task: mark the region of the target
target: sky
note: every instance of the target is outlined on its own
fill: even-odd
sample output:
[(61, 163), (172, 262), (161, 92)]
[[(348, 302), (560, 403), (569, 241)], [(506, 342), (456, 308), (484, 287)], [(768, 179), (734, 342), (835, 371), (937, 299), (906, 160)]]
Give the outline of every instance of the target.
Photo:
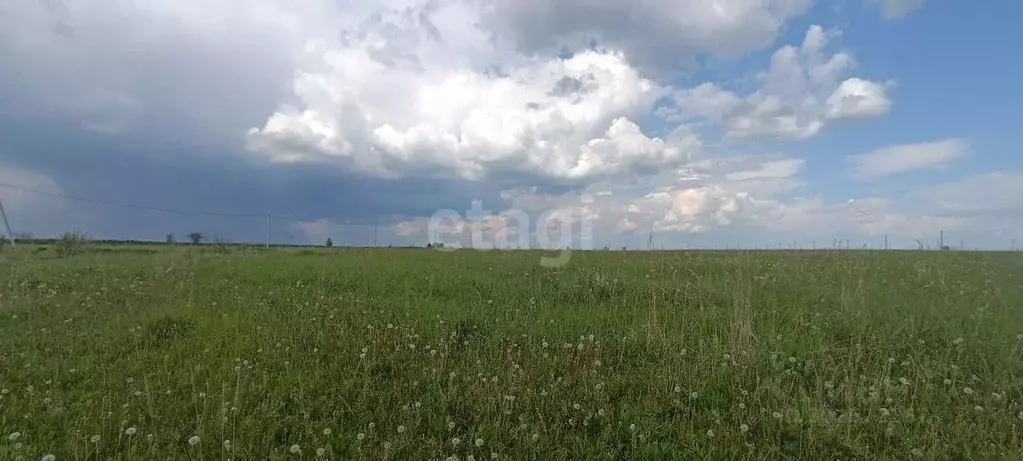
[[(270, 214), (270, 241), (277, 244), (424, 245), (431, 240), (482, 247), (513, 247), (539, 240), (572, 246), (649, 248), (830, 247), (838, 242), (856, 248), (936, 246), (941, 230), (952, 247), (1004, 249), (1023, 244), (1023, 158), (1020, 154), (1023, 62), (1013, 57), (1023, 32), (1014, 22), (1023, 12), (1023, 3), (937, 0), (559, 0), (149, 0), (35, 0), (0, 4), (0, 194), (13, 231), (49, 237), (74, 228), (97, 238), (155, 240), (196, 231), (229, 241), (264, 242)], [(551, 235), (551, 221), (563, 227)]]

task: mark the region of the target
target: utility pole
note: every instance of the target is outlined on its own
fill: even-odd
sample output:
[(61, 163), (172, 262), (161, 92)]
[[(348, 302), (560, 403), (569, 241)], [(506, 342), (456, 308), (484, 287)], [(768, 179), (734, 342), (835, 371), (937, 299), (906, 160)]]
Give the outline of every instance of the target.
[(268, 250), (269, 247), (270, 237), (270, 223), (271, 215), (268, 213), (266, 216), (266, 235), (265, 246)]
[(939, 249), (944, 249), (944, 243), (943, 234), (943, 230), (941, 230), (939, 236), (940, 234), (939, 241)]
[(6, 230), (7, 235), (12, 247), (16, 245), (13, 234), (10, 227), (6, 214), (3, 207), (2, 200), (0, 200), (0, 216), (2, 216)]
[(888, 236), (886, 233), (884, 236), (884, 249), (887, 250), (889, 249)]
[(377, 247), (378, 227), (378, 221), (375, 221), (374, 224), (373, 245), (373, 247)]

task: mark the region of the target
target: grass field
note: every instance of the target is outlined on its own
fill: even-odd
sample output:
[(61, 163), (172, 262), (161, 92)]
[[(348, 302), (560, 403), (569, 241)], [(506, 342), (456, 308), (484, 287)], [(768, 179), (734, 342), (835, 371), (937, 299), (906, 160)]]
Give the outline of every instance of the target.
[(423, 249), (234, 250), (224, 255), (181, 246), (96, 250), (65, 259), (23, 247), (0, 256), (0, 459), (180, 459), (582, 459), (1020, 459), (1023, 448), (1023, 257), (1017, 253), (902, 252), (576, 252), (568, 265), (553, 270), (539, 266), (539, 252), (441, 252)]

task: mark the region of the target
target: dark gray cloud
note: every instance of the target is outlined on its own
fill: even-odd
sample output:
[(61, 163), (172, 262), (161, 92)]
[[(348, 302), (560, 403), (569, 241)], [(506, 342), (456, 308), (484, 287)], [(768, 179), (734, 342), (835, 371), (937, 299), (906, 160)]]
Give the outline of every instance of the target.
[[(493, 203), (501, 202), (499, 184), (409, 178), (397, 180), (372, 178), (306, 165), (271, 165), (254, 161), (235, 147), (214, 143), (192, 144), (163, 138), (162, 134), (145, 132), (114, 138), (85, 130), (71, 123), (42, 123), (0, 119), (6, 146), (0, 153), (0, 165), (46, 175), (58, 185), (62, 194), (110, 203), (106, 205), (39, 195), (39, 206), (59, 206), (66, 211), (58, 215), (47, 215), (45, 222), (20, 222), (22, 228), (46, 235), (76, 227), (103, 238), (161, 239), (167, 231), (182, 235), (196, 228), (234, 240), (262, 241), (264, 233), (264, 213), (270, 213), (278, 227), (294, 221), (326, 220), (369, 226), (378, 221), (386, 226), (403, 217), (432, 215), (438, 208), (466, 209), (474, 198)], [(177, 210), (256, 215), (251, 217), (228, 217), (171, 213), (115, 206), (116, 203)]]

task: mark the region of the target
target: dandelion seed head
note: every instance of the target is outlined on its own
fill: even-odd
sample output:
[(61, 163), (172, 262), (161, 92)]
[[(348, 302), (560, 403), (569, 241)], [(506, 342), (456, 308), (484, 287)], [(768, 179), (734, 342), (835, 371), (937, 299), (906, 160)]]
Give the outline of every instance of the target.
[(125, 434), (129, 436), (134, 436), (137, 432), (137, 428), (133, 426), (126, 429), (125, 430)]
[(482, 447), (484, 443), (484, 440), (481, 438), (477, 438), (474, 442), (475, 446), (478, 447)]
[(190, 446), (194, 446), (199, 444), (201, 440), (200, 439), (197, 435), (193, 435), (188, 439), (188, 443)]
[(289, 449), (290, 453), (295, 454), (300, 453), (301, 450), (299, 445), (297, 444), (293, 444)]
[(321, 447), (316, 449), (316, 456), (319, 457), (321, 457), (325, 455), (326, 453), (326, 449)]

